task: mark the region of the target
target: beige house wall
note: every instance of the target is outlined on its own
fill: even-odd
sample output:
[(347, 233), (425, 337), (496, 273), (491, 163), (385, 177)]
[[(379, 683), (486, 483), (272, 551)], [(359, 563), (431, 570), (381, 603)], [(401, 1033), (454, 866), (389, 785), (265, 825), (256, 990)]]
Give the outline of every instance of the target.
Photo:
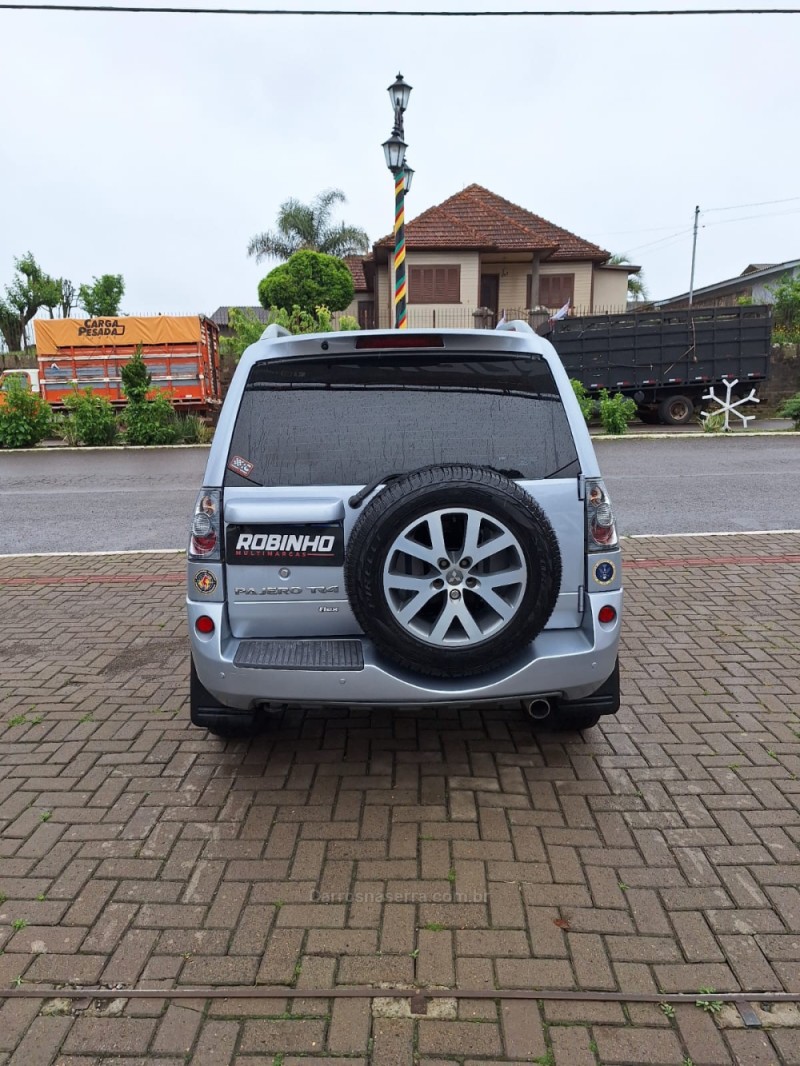
[(595, 267), (594, 276), (594, 310), (598, 313), (621, 313), (627, 310), (627, 290), (628, 276), (624, 271), (603, 269)]
[[(496, 273), (500, 275), (499, 292), (499, 309), (525, 310), (528, 306), (527, 289), (527, 279), (532, 270), (530, 262), (483, 261), (481, 273)], [(577, 261), (551, 264), (545, 263), (540, 265), (540, 276), (551, 274), (575, 274), (574, 292), (574, 307), (580, 310), (590, 310), (592, 306), (592, 263)], [(596, 292), (594, 302), (597, 303)]]
[[(407, 268), (413, 265), (461, 265), (460, 304), (408, 304), (409, 326), (430, 326), (433, 320), (442, 325), (471, 325), (467, 320), (470, 312), (479, 306), (481, 273), (499, 274), (499, 308), (518, 311), (527, 309), (527, 278), (531, 271), (531, 261), (507, 261), (482, 258), (478, 252), (411, 252), (407, 255)], [(569, 273), (575, 277), (573, 308), (575, 313), (624, 312), (627, 306), (627, 276), (623, 271), (603, 270), (587, 260), (540, 264), (540, 276)], [(393, 309), (392, 296), (394, 289), (393, 265), (391, 261), (376, 273), (375, 310), (379, 327), (387, 327), (393, 324)], [(347, 312), (357, 316), (356, 301)]]
[[(459, 251), (428, 252), (408, 250), (406, 260), (407, 276), (411, 266), (460, 266), (460, 304), (408, 304), (408, 327), (429, 326), (434, 311), (443, 326), (448, 325), (448, 315), (458, 314), (458, 322), (453, 324), (462, 325), (461, 318), (464, 309), (473, 309), (478, 306), (480, 271), (480, 253)], [(393, 303), (390, 304), (390, 296), (394, 291), (393, 255), (385, 269), (376, 272), (377, 291), (376, 296), (376, 310), (379, 324), (382, 328), (393, 323)]]

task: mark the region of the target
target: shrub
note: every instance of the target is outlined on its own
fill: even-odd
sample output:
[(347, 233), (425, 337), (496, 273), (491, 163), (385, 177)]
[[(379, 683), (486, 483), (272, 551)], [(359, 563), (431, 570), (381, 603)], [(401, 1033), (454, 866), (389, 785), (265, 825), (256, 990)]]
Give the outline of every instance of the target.
[(28, 388), (15, 374), (6, 379), (4, 387), (4, 402), (0, 409), (0, 448), (20, 448), (31, 447), (48, 436), (51, 432), (52, 420), (52, 413), (46, 402)]
[(778, 345), (800, 344), (800, 326), (785, 327), (777, 326), (773, 329), (772, 338), (772, 343)]
[(180, 441), (182, 433), (181, 425), (166, 393), (158, 392), (152, 399), (129, 402), (123, 414), (126, 443), (133, 445), (169, 445)]
[(198, 414), (190, 413), (180, 418), (179, 423), (181, 434), (181, 438), (184, 443), (209, 443), (213, 436), (213, 430)]
[(63, 440), (70, 446), (76, 446), (80, 444), (73, 418), (69, 417), (63, 412), (54, 412), (52, 419), (51, 431), (52, 436)]
[(792, 397), (786, 400), (778, 412), (779, 417), (789, 418), (793, 420), (795, 430), (800, 430), (800, 391)]
[(337, 328), (341, 331), (355, 331), (361, 328), (358, 321), (354, 316), (348, 315), (342, 315), (339, 319)]
[(584, 418), (588, 422), (593, 414), (595, 406), (595, 401), (589, 397), (583, 384), (578, 379), (570, 379), (572, 387)]
[(267, 325), (251, 309), (230, 307), (229, 312), (229, 325), (232, 331), (230, 336), (220, 337), (220, 349), (223, 356), (233, 358), (237, 363), (245, 350), (260, 339)]
[(773, 308), (774, 323), (777, 331), (782, 330), (789, 332), (800, 330), (800, 276), (793, 276), (787, 272), (780, 280), (778, 284), (770, 289), (774, 301)]
[(607, 389), (602, 389), (600, 395), (599, 409), (601, 421), (606, 433), (616, 435), (625, 433), (629, 423), (636, 414), (636, 404), (634, 400), (624, 397), (620, 392), (611, 397)]
[(707, 433), (718, 433), (724, 430), (725, 417), (724, 412), (716, 411), (706, 415), (706, 417), (700, 419), (703, 431)]
[(114, 443), (118, 430), (114, 409), (108, 399), (93, 394), (90, 388), (79, 390), (75, 388), (74, 393), (65, 400), (65, 405), (71, 413), (69, 434), (79, 443), (91, 446), (109, 445)]

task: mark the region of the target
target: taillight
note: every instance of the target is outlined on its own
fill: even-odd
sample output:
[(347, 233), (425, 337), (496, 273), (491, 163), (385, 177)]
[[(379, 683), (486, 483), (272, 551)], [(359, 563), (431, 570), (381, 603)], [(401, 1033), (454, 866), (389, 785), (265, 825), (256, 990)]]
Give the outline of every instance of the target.
[(589, 552), (603, 551), (616, 546), (618, 542), (614, 516), (609, 498), (601, 479), (587, 479), (586, 488), (587, 547)]
[(201, 559), (208, 561), (219, 561), (221, 557), (220, 528), (221, 494), (219, 489), (202, 489), (198, 497), (192, 521), (188, 558)]

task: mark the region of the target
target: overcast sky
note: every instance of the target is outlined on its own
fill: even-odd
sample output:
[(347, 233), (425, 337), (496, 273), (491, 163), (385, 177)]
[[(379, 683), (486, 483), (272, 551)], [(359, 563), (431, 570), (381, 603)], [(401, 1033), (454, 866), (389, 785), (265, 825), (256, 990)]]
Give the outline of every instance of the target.
[[(698, 287), (737, 274), (750, 262), (775, 262), (800, 257), (800, 145), (797, 134), (799, 16), (652, 18), (394, 18), (266, 17), (0, 12), (0, 288), (10, 279), (14, 257), (30, 250), (48, 272), (80, 283), (102, 273), (123, 273), (127, 288), (122, 310), (131, 313), (210, 313), (220, 304), (257, 303), (256, 283), (268, 270), (245, 255), (250, 235), (273, 226), (278, 205), (290, 195), (305, 201), (325, 187), (340, 186), (349, 198), (338, 217), (364, 227), (374, 241), (393, 226), (393, 189), (380, 146), (393, 125), (387, 88), (399, 69), (413, 88), (405, 125), (409, 161), (416, 171), (406, 215), (412, 217), (473, 181), (643, 266), (651, 296), (665, 297), (688, 289), (694, 206), (703, 208), (697, 255)], [(239, 0), (232, 6), (436, 10), (642, 8), (629, 0), (458, 0), (280, 0)], [(723, 7), (719, 0), (656, 0), (647, 7)], [(719, 209), (796, 197), (792, 202)]]

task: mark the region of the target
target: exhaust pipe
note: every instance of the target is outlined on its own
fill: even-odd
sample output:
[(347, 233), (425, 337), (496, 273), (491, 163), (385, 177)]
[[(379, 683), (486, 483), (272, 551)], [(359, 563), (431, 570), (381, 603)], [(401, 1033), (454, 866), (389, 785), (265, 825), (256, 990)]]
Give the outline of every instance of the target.
[(552, 709), (549, 699), (541, 697), (528, 701), (524, 703), (525, 709), (530, 718), (536, 721), (542, 721), (550, 717)]

